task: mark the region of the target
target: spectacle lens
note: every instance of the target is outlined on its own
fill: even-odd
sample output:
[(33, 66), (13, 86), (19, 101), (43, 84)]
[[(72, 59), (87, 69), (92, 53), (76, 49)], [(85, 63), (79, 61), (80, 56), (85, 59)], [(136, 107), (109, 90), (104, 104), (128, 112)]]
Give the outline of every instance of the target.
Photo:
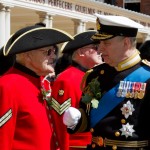
[(53, 53), (55, 53), (55, 49), (48, 49), (47, 52), (47, 56), (49, 56)]

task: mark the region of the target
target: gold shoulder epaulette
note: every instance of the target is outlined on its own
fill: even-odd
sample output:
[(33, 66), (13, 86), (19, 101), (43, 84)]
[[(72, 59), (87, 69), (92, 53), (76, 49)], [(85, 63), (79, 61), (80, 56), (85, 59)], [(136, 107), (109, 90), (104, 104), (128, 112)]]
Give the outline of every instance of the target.
[(82, 92), (84, 88), (86, 83), (86, 80), (88, 76), (93, 70), (94, 69), (91, 69), (87, 71), (83, 77), (81, 82), (80, 87), (80, 88)]
[(143, 59), (142, 62), (143, 63), (148, 66), (150, 67), (150, 61), (149, 61), (145, 59)]

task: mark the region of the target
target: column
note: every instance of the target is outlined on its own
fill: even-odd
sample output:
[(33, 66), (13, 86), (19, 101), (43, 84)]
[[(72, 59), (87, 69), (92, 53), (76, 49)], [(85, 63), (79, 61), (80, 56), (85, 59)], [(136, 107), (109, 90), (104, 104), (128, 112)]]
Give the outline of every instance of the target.
[(0, 6), (0, 47), (2, 47), (4, 45), (5, 41), (5, 25), (6, 27), (5, 18), (5, 7), (1, 5)]
[(5, 24), (6, 28), (5, 26), (5, 41), (7, 41), (9, 39), (10, 35), (10, 7), (6, 7), (5, 20), (6, 21)]
[(38, 10), (37, 14), (39, 15), (39, 21), (45, 23), (46, 27), (50, 26), (49, 25), (49, 17), (47, 13), (45, 12), (39, 12)]
[(82, 30), (83, 32), (86, 31), (86, 23), (84, 22), (82, 22)]
[(49, 27), (52, 28), (53, 26), (53, 16), (51, 15), (49, 15)]
[(53, 27), (53, 16), (56, 14), (53, 14), (45, 12), (38, 12), (36, 13), (40, 16), (39, 17), (40, 22), (42, 22), (46, 24), (46, 27)]
[(78, 19), (72, 19), (74, 23), (74, 34), (76, 34), (86, 31), (86, 22), (82, 20)]

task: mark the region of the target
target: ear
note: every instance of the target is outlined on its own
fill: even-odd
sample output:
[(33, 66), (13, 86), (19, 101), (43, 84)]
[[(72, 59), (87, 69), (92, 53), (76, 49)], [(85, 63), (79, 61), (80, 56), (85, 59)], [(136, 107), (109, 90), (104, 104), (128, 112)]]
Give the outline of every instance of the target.
[(84, 51), (80, 48), (77, 50), (77, 54), (80, 56), (84, 56)]
[(131, 42), (129, 37), (125, 37), (124, 40), (124, 47), (128, 49), (131, 47)]
[(29, 52), (24, 53), (24, 57), (28, 62), (32, 60), (32, 54), (29, 50)]

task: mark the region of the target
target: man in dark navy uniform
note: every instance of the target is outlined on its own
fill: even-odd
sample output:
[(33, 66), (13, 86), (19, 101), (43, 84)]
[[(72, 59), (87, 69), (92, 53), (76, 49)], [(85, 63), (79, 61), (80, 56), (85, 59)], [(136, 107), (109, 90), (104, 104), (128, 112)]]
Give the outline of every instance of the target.
[(105, 64), (100, 65), (94, 68), (92, 72), (88, 76), (86, 80), (85, 79), (86, 84), (84, 88), (81, 103), (81, 109), (78, 110), (74, 108), (70, 107), (64, 114), (63, 120), (68, 128), (70, 133), (81, 132), (89, 129), (91, 131), (92, 137), (91, 145), (88, 146), (88, 150), (149, 150), (150, 148), (149, 139), (150, 141), (150, 124), (149, 120), (150, 108), (150, 73), (149, 62), (141, 60), (138, 50), (136, 48), (136, 36), (139, 28), (143, 28), (143, 26), (125, 17), (117, 16), (97, 15), (97, 33), (91, 38), (101, 41), (99, 49), (102, 54)]

